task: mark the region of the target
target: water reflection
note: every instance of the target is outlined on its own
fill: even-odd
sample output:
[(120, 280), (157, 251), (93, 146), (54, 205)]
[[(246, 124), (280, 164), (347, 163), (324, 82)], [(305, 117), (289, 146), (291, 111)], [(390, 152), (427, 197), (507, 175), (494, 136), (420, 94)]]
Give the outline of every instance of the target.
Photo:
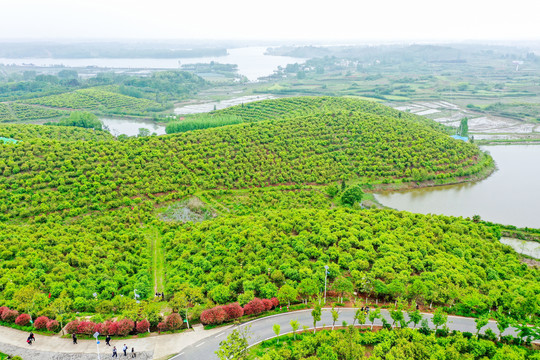
[(478, 214), (485, 220), (522, 227), (531, 227), (540, 228), (540, 187), (538, 181), (540, 177), (540, 146), (530, 145), (513, 145), (511, 146), (488, 146), (481, 148), (490, 152), (495, 161), (498, 168), (489, 178), (478, 182), (377, 194), (376, 198), (383, 204), (392, 208), (425, 214), (430, 213), (469, 217)]
[(508, 238), (502, 237), (500, 240), (501, 243), (511, 246), (515, 251), (521, 254), (527, 255), (540, 260), (540, 243), (537, 242), (521, 240), (513, 238)]
[(123, 134), (130, 136), (137, 136), (141, 128), (148, 130), (150, 135), (154, 133), (161, 135), (165, 134), (165, 126), (156, 123), (151, 121), (147, 121), (134, 119), (123, 119), (105, 118), (101, 118), (102, 123), (108, 130), (112, 135), (117, 136)]

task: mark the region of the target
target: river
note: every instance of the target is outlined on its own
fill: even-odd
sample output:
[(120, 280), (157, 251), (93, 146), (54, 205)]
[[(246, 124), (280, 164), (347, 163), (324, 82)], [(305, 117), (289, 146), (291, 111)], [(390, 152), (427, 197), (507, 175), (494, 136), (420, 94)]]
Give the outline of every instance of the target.
[(382, 204), (391, 208), (426, 214), (430, 213), (469, 217), (478, 214), (484, 220), (521, 227), (527, 227), (540, 228), (540, 146), (534, 145), (509, 145), (505, 146), (483, 146), (482, 150), (488, 151), (496, 162), (497, 170), (488, 178), (478, 182), (376, 194), (376, 199)]
[(27, 64), (32, 64), (36, 66), (43, 66), (62, 65), (70, 67), (82, 67), (95, 66), (104, 68), (141, 69), (179, 69), (182, 64), (209, 63), (213, 61), (224, 64), (238, 64), (238, 73), (245, 76), (251, 81), (256, 81), (259, 77), (271, 75), (279, 66), (285, 67), (287, 64), (300, 63), (305, 62), (305, 59), (282, 56), (277, 56), (263, 55), (268, 47), (259, 47), (254, 46), (240, 48), (228, 49), (228, 55), (217, 57), (184, 58), (178, 59), (129, 58), (121, 59), (106, 58), (72, 59), (34, 58), (0, 58), (0, 64), (14, 64), (18, 65)]

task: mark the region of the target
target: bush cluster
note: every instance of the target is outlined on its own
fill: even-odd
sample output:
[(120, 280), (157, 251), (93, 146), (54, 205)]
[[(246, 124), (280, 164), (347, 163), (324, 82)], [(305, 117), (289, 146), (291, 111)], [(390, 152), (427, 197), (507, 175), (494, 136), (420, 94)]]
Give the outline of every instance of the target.
[(217, 306), (213, 308), (205, 310), (201, 313), (200, 318), (201, 322), (206, 325), (213, 324), (221, 324), (221, 323), (237, 319), (245, 315), (257, 315), (270, 310), (278, 306), (279, 302), (277, 298), (265, 299), (255, 298), (249, 302), (242, 308), (238, 303), (234, 303), (222, 306)]
[[(97, 323), (90, 321), (84, 321), (74, 320), (67, 324), (65, 329), (68, 334), (72, 334), (74, 333), (78, 334), (91, 335), (97, 332), (103, 335), (110, 335), (125, 336), (135, 331), (139, 332), (148, 331), (148, 326), (142, 331), (138, 331), (140, 327), (135, 328), (135, 324), (133, 320), (129, 319), (123, 319), (118, 321), (106, 321), (102, 323)], [(148, 324), (148, 320), (143, 320), (144, 322)], [(140, 328), (140, 329), (144, 329), (144, 324)]]

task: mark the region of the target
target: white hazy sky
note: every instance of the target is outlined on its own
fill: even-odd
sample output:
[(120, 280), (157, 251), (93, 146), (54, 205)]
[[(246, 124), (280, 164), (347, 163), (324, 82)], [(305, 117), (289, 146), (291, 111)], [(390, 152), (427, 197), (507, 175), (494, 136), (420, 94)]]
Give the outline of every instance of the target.
[(387, 40), (499, 40), (523, 39), (528, 40), (540, 38), (540, 0), (455, 0), (451, 1), (431, 0), (265, 0), (155, 0), (149, 1), (127, 0), (0, 0), (0, 39), (36, 39), (53, 38), (76, 39), (104, 39), (119, 38), (142, 39), (262, 39)]

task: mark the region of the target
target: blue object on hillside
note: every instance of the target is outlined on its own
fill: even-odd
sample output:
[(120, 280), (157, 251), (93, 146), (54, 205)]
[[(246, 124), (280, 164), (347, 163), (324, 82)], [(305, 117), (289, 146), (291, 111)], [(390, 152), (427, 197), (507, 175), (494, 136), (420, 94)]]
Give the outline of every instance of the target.
[(460, 140), (467, 142), (468, 141), (468, 137), (464, 137), (457, 135), (451, 135), (451, 137), (455, 139)]
[(18, 141), (18, 140), (2, 137), (0, 137), (0, 141), (3, 141), (5, 143), (17, 143)]

